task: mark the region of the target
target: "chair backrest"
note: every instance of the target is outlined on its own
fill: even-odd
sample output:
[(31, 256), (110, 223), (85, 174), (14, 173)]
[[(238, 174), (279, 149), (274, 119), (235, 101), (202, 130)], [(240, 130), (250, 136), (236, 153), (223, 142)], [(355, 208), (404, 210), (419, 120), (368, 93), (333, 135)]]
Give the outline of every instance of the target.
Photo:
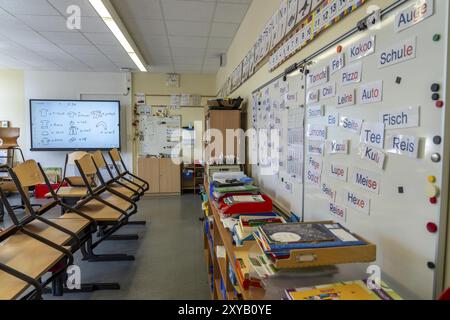
[(94, 162), (91, 154), (85, 154), (81, 159), (75, 160), (75, 162), (78, 166), (80, 172), (86, 176), (96, 175), (97, 173), (97, 169)]
[(0, 128), (0, 139), (2, 139), (4, 144), (15, 145), (17, 145), (17, 141), (20, 136), (20, 128)]
[(96, 152), (92, 154), (92, 158), (96, 165), (99, 169), (107, 168), (108, 165), (107, 164), (105, 160), (101, 151), (96, 151)]
[(76, 151), (71, 153), (67, 155), (67, 161), (66, 165), (75, 165), (75, 161), (78, 160), (79, 160), (89, 153), (82, 151)]
[(113, 161), (117, 162), (121, 161), (121, 156), (118, 150), (116, 149), (111, 149), (109, 152), (110, 156)]
[(12, 170), (17, 178), (22, 187), (31, 187), (36, 185), (45, 183), (45, 179), (42, 174), (36, 161), (34, 160), (28, 160), (23, 163), (16, 165)]

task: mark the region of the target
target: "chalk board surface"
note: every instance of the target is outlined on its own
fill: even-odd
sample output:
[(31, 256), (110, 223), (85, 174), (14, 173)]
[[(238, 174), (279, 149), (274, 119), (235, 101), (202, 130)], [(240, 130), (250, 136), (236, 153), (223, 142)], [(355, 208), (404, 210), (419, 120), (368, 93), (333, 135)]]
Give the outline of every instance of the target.
[(34, 100), (30, 100), (30, 112), (32, 132), (31, 137), (32, 150), (90, 150), (120, 148), (120, 101), (100, 101)]

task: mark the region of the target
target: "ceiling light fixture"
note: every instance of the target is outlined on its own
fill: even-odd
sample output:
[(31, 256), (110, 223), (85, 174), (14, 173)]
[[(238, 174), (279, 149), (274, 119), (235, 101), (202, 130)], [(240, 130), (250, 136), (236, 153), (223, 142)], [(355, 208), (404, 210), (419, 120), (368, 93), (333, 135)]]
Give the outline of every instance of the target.
[(141, 72), (146, 72), (148, 71), (142, 58), (133, 47), (133, 46), (127, 38), (127, 37), (124, 33), (119, 26), (118, 22), (118, 17), (114, 18), (112, 14), (111, 10), (108, 9), (103, 0), (89, 0), (91, 4), (108, 27), (117, 39)]

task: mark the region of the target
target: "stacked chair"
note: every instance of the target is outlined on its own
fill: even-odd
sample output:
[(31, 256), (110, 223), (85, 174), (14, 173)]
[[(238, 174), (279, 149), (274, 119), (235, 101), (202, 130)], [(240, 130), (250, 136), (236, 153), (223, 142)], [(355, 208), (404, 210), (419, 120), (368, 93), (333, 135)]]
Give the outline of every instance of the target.
[[(28, 160), (8, 170), (18, 191), (26, 212), (19, 214), (14, 210), (4, 192), (0, 189), (1, 201), (14, 226), (0, 233), (0, 299), (40, 299), (43, 293), (48, 292), (47, 286), (52, 285), (52, 293), (58, 297), (67, 292), (88, 292), (96, 290), (116, 290), (121, 288), (117, 283), (103, 284), (84, 284), (77, 290), (66, 289), (67, 270), (73, 263), (73, 254), (80, 252), (84, 260), (91, 262), (114, 261), (132, 261), (135, 257), (124, 254), (113, 254), (103, 255), (94, 253), (94, 249), (106, 240), (137, 240), (137, 236), (114, 234), (121, 228), (131, 223), (130, 218), (137, 213), (137, 202), (148, 188), (148, 183), (128, 172), (118, 151), (110, 151), (122, 163), (111, 164), (112, 170), (100, 151), (93, 154), (81, 153), (71, 156), (80, 174), (79, 179), (71, 179), (77, 182), (78, 187), (86, 189), (85, 195), (72, 205), (65, 203), (56, 190), (51, 189), (49, 180), (40, 164), (33, 160)], [(49, 200), (41, 207), (37, 208), (31, 204), (26, 190), (38, 184), (46, 184), (50, 191)], [(55, 218), (55, 214), (50, 215), (50, 211), (59, 206), (62, 214)]]

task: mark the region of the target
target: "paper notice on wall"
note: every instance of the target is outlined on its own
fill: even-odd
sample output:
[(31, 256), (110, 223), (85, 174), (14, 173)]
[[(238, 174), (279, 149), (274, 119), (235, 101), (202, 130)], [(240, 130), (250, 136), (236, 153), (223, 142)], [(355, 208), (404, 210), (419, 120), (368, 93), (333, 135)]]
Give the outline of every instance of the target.
[(180, 105), (183, 106), (190, 106), (190, 95), (188, 94), (182, 94), (180, 100)]
[(136, 93), (135, 96), (136, 105), (139, 106), (145, 105), (146, 103), (146, 95), (143, 93)]
[(179, 109), (181, 105), (181, 96), (179, 95), (171, 95), (170, 100), (170, 105), (171, 109)]

